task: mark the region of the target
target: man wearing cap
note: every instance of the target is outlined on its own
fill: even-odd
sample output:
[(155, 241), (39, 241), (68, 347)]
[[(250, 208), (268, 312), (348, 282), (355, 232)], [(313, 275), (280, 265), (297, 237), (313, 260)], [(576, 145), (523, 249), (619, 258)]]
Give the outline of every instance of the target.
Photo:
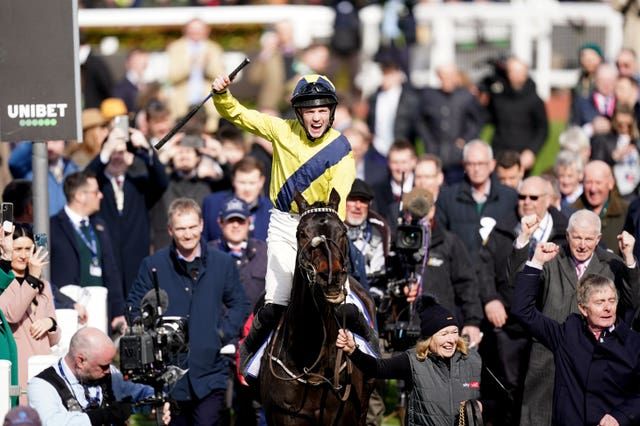
[(373, 191), (367, 183), (360, 179), (355, 179), (351, 190), (347, 198), (345, 223), (347, 227), (347, 234), (352, 243), (364, 255), (366, 275), (372, 292), (378, 292), (381, 297), (383, 289), (376, 287), (376, 280), (386, 273), (385, 259), (389, 255), (390, 241), (390, 229), (384, 218), (370, 208), (374, 195)]
[(37, 412), (33, 408), (26, 406), (17, 406), (12, 409), (6, 414), (4, 419), (3, 426), (41, 426), (42, 424), (39, 416)]
[(208, 246), (218, 249), (231, 255), (239, 269), (241, 282), (247, 295), (252, 311), (264, 291), (266, 270), (267, 266), (267, 245), (265, 241), (250, 237), (251, 214), (247, 202), (237, 197), (232, 197), (225, 202), (218, 216), (218, 222), (222, 233), (221, 238), (208, 242)]
[(228, 198), (238, 197), (248, 204), (251, 214), (250, 233), (251, 237), (261, 240), (266, 241), (270, 217), (270, 212), (273, 207), (272, 201), (261, 192), (265, 181), (264, 168), (262, 163), (252, 156), (246, 156), (233, 165), (231, 175), (232, 189), (214, 192), (203, 199), (202, 205), (204, 224), (203, 238), (207, 241), (218, 239), (221, 235), (221, 229), (219, 225), (218, 216)]
[[(250, 237), (250, 224), (252, 220), (249, 205), (243, 200), (237, 197), (232, 197), (225, 202), (218, 216), (218, 221), (221, 231), (221, 238), (208, 242), (208, 247), (215, 248), (231, 255), (237, 265), (240, 275), (240, 280), (249, 300), (251, 312), (255, 312), (255, 308), (264, 293), (267, 264), (267, 245), (265, 241)], [(257, 404), (255, 390), (249, 388), (240, 382), (238, 376), (234, 375), (235, 406), (236, 412), (235, 420), (237, 425), (255, 424)], [(244, 329), (248, 332), (246, 324)]]
[(189, 336), (189, 353), (178, 358), (180, 365), (189, 369), (187, 374), (177, 382), (171, 393), (181, 409), (177, 424), (215, 425), (220, 419), (220, 410), (225, 407), (225, 393), (229, 371), (227, 359), (220, 354), (220, 349), (240, 335), (241, 328), (249, 313), (249, 303), (239, 277), (238, 269), (229, 255), (200, 244), (203, 225), (200, 207), (194, 200), (180, 197), (171, 203), (168, 210), (168, 231), (173, 240), (169, 246), (158, 250), (143, 260), (137, 277), (127, 299), (127, 305), (131, 307), (133, 318), (140, 315), (140, 303), (146, 293), (154, 288), (154, 270), (157, 271), (158, 285), (167, 292), (169, 303), (165, 315), (187, 317)]

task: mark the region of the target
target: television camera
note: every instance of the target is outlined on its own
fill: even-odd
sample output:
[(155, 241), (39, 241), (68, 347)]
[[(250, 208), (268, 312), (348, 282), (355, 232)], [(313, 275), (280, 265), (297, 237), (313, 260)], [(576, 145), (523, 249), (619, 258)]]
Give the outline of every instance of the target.
[[(140, 308), (141, 316), (133, 321), (129, 318), (130, 327), (125, 335), (121, 337), (119, 344), (120, 364), (120, 369), (125, 379), (149, 385), (154, 388), (154, 397), (141, 401), (137, 405), (161, 406), (165, 401), (163, 394), (163, 388), (174, 385), (188, 371), (171, 363), (182, 358), (188, 353), (188, 327), (186, 318), (171, 316), (163, 316), (163, 312), (168, 308), (168, 296), (165, 290), (159, 290), (157, 272), (154, 267), (152, 271), (154, 287), (142, 299)], [(161, 410), (156, 410), (157, 421), (161, 421)]]
[(414, 302), (407, 303), (404, 288), (419, 285), (424, 266), (424, 261), (427, 254), (429, 231), (429, 223), (422, 223), (432, 207), (432, 202), (426, 198), (419, 195), (414, 197), (407, 203), (406, 210), (412, 219), (408, 220), (400, 214), (395, 240), (392, 243), (391, 252), (386, 261), (386, 292), (379, 305), (378, 311), (381, 315), (384, 326), (382, 332), (387, 350), (396, 351), (403, 351), (414, 345), (420, 337), (420, 322)]

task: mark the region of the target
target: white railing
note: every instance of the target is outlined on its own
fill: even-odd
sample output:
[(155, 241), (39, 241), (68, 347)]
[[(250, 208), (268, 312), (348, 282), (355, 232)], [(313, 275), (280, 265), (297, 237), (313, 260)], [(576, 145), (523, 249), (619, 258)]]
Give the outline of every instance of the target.
[[(468, 3), (420, 4), (415, 7), (414, 12), (417, 22), (429, 36), (412, 50), (413, 64), (411, 79), (417, 86), (436, 85), (435, 67), (439, 64), (454, 61), (473, 78), (478, 76), (482, 61), (496, 55), (488, 50), (483, 57), (481, 44), (502, 43), (506, 46), (503, 53), (515, 55), (532, 65), (531, 71), (537, 83), (538, 92), (544, 99), (548, 98), (552, 87), (571, 87), (577, 79), (577, 51), (581, 43), (595, 41), (601, 45), (607, 59), (612, 59), (622, 44), (622, 17), (606, 3), (559, 3), (554, 0), (512, 0), (512, 3)], [(213, 26), (221, 27), (230, 24), (272, 24), (288, 19), (293, 25), (295, 44), (303, 48), (314, 40), (328, 40), (332, 33), (334, 12), (330, 7), (316, 6), (281, 5), (277, 6), (245, 6), (113, 9), (80, 9), (78, 19), (80, 27), (138, 27), (142, 26), (167, 27), (178, 27), (196, 16)], [(363, 8), (360, 12), (363, 34), (362, 56), (364, 69), (371, 69), (369, 61), (378, 48), (380, 38), (379, 27), (382, 16), (382, 8), (376, 5)], [(472, 63), (462, 64), (460, 45), (472, 46), (465, 54), (477, 57)], [(563, 29), (575, 38), (561, 42), (555, 32)], [(558, 58), (571, 57), (571, 66), (557, 66)], [(365, 81), (375, 80), (375, 76), (361, 79)], [(480, 46), (473, 52), (473, 44)]]

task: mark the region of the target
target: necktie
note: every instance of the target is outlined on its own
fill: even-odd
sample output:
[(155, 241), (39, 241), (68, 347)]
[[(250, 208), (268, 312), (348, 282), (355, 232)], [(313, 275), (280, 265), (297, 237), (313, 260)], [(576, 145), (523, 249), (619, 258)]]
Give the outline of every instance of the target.
[(529, 240), (529, 258), (531, 259), (533, 256), (535, 252), (536, 246), (537, 248), (538, 240), (534, 237), (532, 236)]
[(124, 176), (118, 176), (112, 178), (112, 186), (113, 186), (116, 205), (119, 214), (122, 214), (124, 205), (124, 192), (123, 188), (124, 180)]
[(89, 224), (87, 220), (86, 219), (82, 219), (80, 222), (80, 229), (82, 233), (83, 233), (87, 240), (88, 241), (90, 241), (91, 237), (89, 228)]
[(576, 265), (576, 272), (579, 280), (581, 278), (587, 267), (588, 266), (584, 263), (579, 263), (577, 264)]

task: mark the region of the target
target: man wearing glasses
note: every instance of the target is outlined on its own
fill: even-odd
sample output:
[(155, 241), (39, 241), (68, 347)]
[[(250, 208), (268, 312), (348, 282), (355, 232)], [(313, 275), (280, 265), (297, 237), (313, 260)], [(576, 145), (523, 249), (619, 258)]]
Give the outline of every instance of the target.
[(446, 229), (455, 233), (461, 238), (473, 259), (476, 260), (483, 240), (497, 222), (517, 224), (515, 209), (517, 202), (517, 192), (511, 188), (501, 184), (491, 176), (495, 166), (492, 148), (481, 140), (474, 140), (466, 144), (463, 150), (463, 165), (465, 172), (465, 181), (443, 189), (437, 201), (436, 216), (436, 226), (442, 226)]
[(100, 203), (103, 197), (94, 173), (88, 169), (83, 171), (70, 174), (65, 180), (64, 187), (67, 204), (55, 215), (50, 218), (51, 270), (51, 283), (58, 287), (72, 284), (82, 286), (105, 286), (108, 290), (108, 306), (112, 329), (119, 328), (126, 323), (124, 315), (124, 301), (122, 280), (114, 257), (112, 245), (105, 222), (94, 214), (100, 210)]

